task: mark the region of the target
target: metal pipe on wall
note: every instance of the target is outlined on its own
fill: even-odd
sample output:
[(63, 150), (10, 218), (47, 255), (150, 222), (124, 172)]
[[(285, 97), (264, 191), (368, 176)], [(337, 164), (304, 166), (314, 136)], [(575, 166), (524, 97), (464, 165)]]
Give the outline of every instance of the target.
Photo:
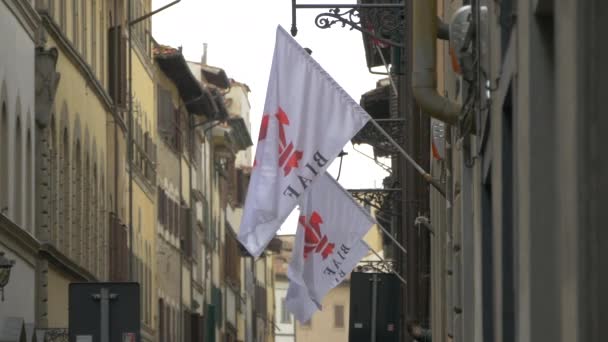
[(437, 5), (436, 1), (422, 0), (413, 0), (413, 58), (412, 89), (413, 95), (417, 103), (424, 112), (432, 117), (452, 125), (457, 124), (461, 109), (460, 105), (442, 96), (437, 92), (436, 85), (436, 50), (437, 28)]

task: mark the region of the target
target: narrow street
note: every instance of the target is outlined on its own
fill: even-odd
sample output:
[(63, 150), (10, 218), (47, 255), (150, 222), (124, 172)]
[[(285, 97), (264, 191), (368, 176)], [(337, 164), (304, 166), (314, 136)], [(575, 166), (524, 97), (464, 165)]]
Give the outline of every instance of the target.
[(608, 212), (601, 207), (608, 202), (608, 158), (601, 148), (608, 121), (605, 115), (608, 48), (602, 37), (608, 17), (608, 2), (599, 0), (317, 0), (219, 1), (171, 0), (0, 0), (0, 229), (0, 342), (310, 342), (540, 342), (605, 341), (603, 326), (608, 322), (608, 234), (604, 228)]

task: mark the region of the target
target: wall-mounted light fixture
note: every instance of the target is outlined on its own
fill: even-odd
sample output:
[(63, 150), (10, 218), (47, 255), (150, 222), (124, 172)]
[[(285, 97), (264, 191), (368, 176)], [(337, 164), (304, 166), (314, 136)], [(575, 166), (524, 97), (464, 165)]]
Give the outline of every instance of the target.
[(1, 301), (4, 301), (4, 287), (8, 284), (10, 277), (11, 268), (14, 266), (15, 262), (14, 260), (10, 260), (5, 257), (4, 256), (4, 252), (0, 252), (0, 287)]

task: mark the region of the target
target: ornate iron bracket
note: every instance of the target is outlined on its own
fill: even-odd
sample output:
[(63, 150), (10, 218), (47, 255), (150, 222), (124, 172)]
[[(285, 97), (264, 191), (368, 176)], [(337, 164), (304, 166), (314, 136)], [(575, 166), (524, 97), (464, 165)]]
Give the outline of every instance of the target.
[[(388, 157), (394, 155), (399, 155), (399, 151), (388, 141), (384, 135), (369, 123), (368, 123), (350, 140), (355, 144), (368, 144), (373, 146), (375, 155), (381, 157)], [(376, 119), (376, 122), (401, 146), (403, 146), (405, 142), (405, 120), (402, 118), (398, 118), (394, 119)]]
[(391, 46), (403, 48), (405, 45), (388, 37), (402, 36), (404, 27), (404, 3), (366, 4), (297, 4), (297, 0), (292, 0), (292, 19), (291, 34), (295, 37), (298, 31), (296, 21), (296, 9), (327, 9), (329, 10), (316, 16), (315, 21), (316, 26), (322, 29), (330, 28), (335, 24), (339, 23), (343, 28), (348, 25), (351, 30), (357, 30), (372, 37), (380, 45), (383, 43)]
[(369, 273), (392, 273), (396, 272), (396, 262), (391, 260), (386, 260), (382, 261), (361, 261), (359, 265), (355, 269), (356, 272)]
[(357, 200), (374, 208), (378, 211), (375, 215), (383, 217), (388, 216), (393, 216), (397, 217), (402, 215), (400, 213), (390, 210), (395, 207), (393, 203), (401, 200), (401, 189), (395, 188), (386, 188), (384, 189), (349, 189), (348, 192)]

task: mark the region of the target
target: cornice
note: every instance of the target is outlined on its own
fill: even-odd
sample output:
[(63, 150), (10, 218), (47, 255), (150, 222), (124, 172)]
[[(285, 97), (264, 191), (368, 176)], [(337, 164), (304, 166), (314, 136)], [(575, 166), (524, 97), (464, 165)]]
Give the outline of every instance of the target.
[[(34, 256), (37, 254), (40, 247), (40, 242), (28, 232), (18, 226), (4, 215), (0, 214), (0, 234), (3, 242), (6, 242), (10, 245), (14, 245), (27, 254)], [(4, 237), (7, 237), (6, 241)]]
[(37, 41), (37, 36), (38, 28), (41, 22), (41, 19), (29, 1), (17, 0), (1, 0), (8, 8), (23, 27), (34, 43)]
[(97, 281), (96, 277), (84, 268), (80, 266), (61, 252), (57, 250), (55, 246), (50, 243), (42, 243), (39, 253), (41, 257), (46, 259), (59, 268), (73, 277), (78, 281)]
[[(97, 78), (89, 66), (79, 53), (67, 39), (53, 19), (46, 12), (41, 12), (42, 22), (44, 26), (57, 43), (58, 46), (61, 50), (76, 66), (79, 72), (83, 75), (87, 82), (107, 111), (112, 113), (113, 109), (113, 102), (111, 98)], [(119, 124), (125, 129), (127, 128), (120, 119)]]

